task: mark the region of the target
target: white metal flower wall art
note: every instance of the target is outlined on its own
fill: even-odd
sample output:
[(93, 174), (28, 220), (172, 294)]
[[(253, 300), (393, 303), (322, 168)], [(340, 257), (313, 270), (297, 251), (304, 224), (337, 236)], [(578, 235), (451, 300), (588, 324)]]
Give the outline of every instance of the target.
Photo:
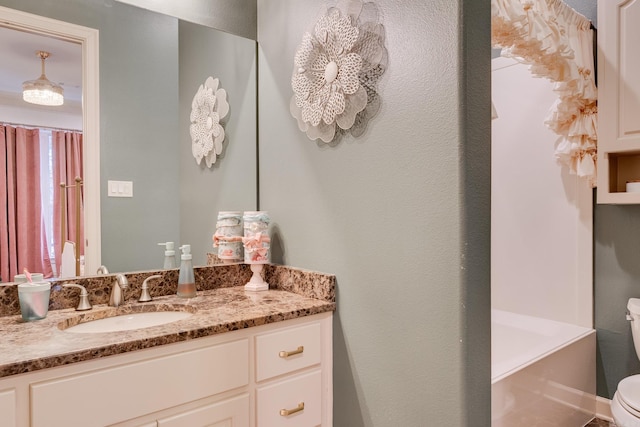
[(224, 89), (218, 88), (219, 82), (218, 78), (208, 77), (204, 84), (200, 85), (192, 101), (192, 110), (190, 116), (190, 132), (192, 143), (192, 154), (199, 165), (204, 157), (207, 168), (211, 167), (216, 161), (217, 156), (221, 154), (225, 137), (225, 131), (221, 121), (225, 118), (229, 111), (229, 105), (227, 101), (227, 95)]
[(377, 9), (374, 3), (360, 0), (341, 0), (335, 7), (331, 7), (316, 23), (313, 32), (305, 33), (295, 55), (291, 82), (294, 93), (290, 103), (291, 114), (297, 119), (299, 127), (311, 140), (320, 139), (326, 143), (334, 141), (342, 132), (349, 131), (355, 136), (362, 135), (369, 119), (374, 116), (379, 107), (379, 97), (375, 86), (386, 68), (387, 54), (384, 44), (384, 30), (378, 19)]

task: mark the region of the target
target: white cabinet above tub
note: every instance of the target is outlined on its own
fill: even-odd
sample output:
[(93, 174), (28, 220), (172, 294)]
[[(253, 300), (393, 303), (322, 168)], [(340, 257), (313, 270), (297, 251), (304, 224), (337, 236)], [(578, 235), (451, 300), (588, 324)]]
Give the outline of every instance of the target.
[[(313, 419), (312, 425), (332, 426), (332, 313), (314, 315), (156, 347), (7, 377), (0, 379), (0, 424), (4, 427), (49, 427), (53, 426), (102, 427), (107, 425), (123, 427), (143, 426), (178, 427), (219, 426), (250, 427), (278, 425), (299, 425), (301, 419)], [(302, 402), (305, 408), (295, 413), (286, 412)], [(263, 421), (277, 419), (279, 424)], [(259, 371), (268, 372), (258, 379)]]
[(640, 204), (640, 192), (626, 192), (626, 182), (640, 181), (640, 77), (640, 57), (637, 46), (640, 36), (640, 2), (624, 0), (607, 0), (598, 2), (598, 103), (598, 176), (597, 203)]

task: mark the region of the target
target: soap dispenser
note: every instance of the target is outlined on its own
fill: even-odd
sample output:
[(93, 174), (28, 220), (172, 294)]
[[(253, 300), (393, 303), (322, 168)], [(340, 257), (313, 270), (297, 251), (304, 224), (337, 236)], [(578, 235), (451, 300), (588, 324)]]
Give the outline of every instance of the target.
[(196, 296), (196, 290), (194, 274), (192, 263), (192, 258), (190, 245), (183, 245), (179, 248), (182, 252), (177, 291), (177, 295), (180, 297), (190, 298)]
[(165, 246), (164, 261), (163, 269), (171, 269), (176, 268), (175, 253), (174, 246), (174, 242), (167, 242), (165, 243), (157, 243), (161, 246)]

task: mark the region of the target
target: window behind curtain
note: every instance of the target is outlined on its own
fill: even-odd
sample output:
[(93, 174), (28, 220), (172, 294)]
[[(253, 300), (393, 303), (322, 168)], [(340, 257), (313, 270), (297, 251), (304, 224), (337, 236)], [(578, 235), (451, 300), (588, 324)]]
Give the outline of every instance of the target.
[(54, 277), (57, 277), (55, 257), (55, 237), (53, 220), (54, 192), (53, 187), (55, 185), (53, 174), (53, 154), (52, 133), (50, 129), (40, 129), (40, 161), (41, 195), (43, 216), (48, 243), (47, 248), (51, 261)]

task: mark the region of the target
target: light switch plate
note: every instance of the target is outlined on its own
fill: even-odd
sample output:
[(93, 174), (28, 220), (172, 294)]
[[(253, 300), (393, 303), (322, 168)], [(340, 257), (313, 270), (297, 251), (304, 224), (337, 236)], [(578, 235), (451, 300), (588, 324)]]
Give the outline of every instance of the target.
[(108, 197), (133, 197), (133, 181), (120, 181), (108, 180)]

